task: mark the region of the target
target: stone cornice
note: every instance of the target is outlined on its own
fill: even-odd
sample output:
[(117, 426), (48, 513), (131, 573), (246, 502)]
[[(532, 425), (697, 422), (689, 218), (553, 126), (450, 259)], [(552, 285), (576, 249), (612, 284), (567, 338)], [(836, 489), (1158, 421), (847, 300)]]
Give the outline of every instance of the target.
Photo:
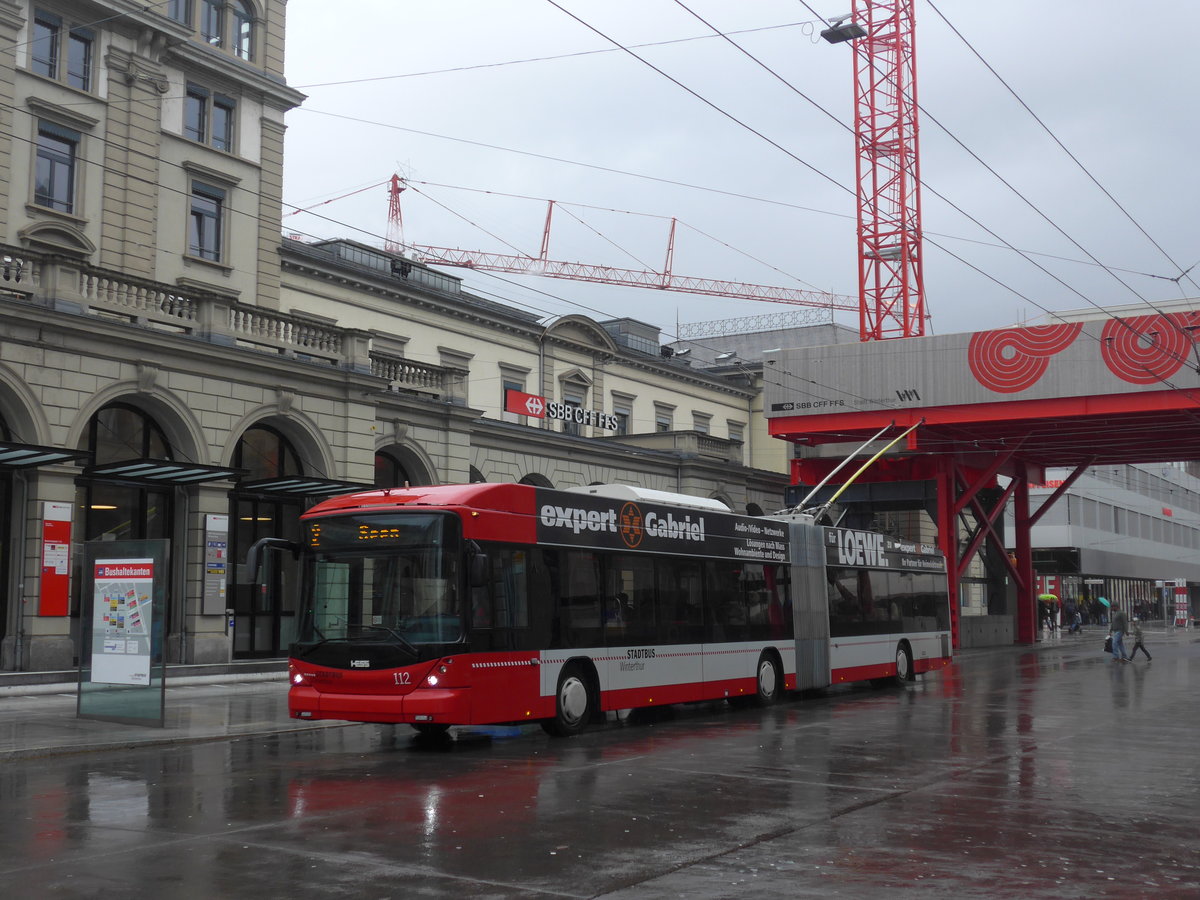
[(190, 71), (201, 72), (226, 80), (234, 80), (244, 88), (257, 92), (266, 104), (280, 110), (286, 111), (298, 106), (306, 99), (306, 95), (258, 69), (228, 54), (192, 41), (187, 41), (173, 46), (167, 52), (166, 57), (169, 61)]
[(18, 3), (13, 0), (0, 0), (0, 26), (5, 26), (15, 31), (25, 24), (26, 18), (24, 12), (25, 5), (22, 3)]

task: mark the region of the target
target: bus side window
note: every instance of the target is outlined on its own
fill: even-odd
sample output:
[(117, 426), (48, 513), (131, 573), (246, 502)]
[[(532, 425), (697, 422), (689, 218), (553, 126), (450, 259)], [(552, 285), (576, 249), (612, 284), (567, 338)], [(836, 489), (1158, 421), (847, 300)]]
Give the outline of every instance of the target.
[(601, 592), (597, 560), (594, 554), (588, 551), (568, 550), (561, 554), (562, 566), (559, 573), (559, 595), (561, 624), (564, 645), (570, 647), (598, 646), (603, 644)]
[(700, 565), (692, 561), (680, 560), (665, 560), (658, 563), (658, 588), (660, 603), (659, 640), (668, 643), (694, 643), (703, 640), (703, 589)]
[(740, 565), (736, 562), (724, 560), (713, 560), (705, 563), (706, 615), (705, 620), (712, 623), (707, 630), (710, 639), (716, 641), (744, 640), (746, 631), (746, 608), (739, 581)]
[(658, 639), (655, 610), (654, 562), (648, 558), (617, 554), (608, 559), (609, 604), (607, 612), (611, 624), (607, 631), (607, 644), (619, 646), (656, 643)]

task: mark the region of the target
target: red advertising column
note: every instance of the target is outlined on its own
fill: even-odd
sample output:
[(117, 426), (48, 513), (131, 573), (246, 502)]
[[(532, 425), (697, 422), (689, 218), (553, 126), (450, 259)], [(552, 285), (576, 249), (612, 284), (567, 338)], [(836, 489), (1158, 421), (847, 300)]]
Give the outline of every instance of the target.
[(1175, 603), (1174, 622), (1175, 627), (1188, 627), (1190, 615), (1189, 608), (1189, 599), (1187, 583), (1186, 579), (1175, 579), (1174, 584), (1174, 599)]
[(65, 616), (69, 614), (70, 554), (73, 504), (46, 502), (44, 506), (42, 548), (42, 560), (38, 612), (38, 616)]

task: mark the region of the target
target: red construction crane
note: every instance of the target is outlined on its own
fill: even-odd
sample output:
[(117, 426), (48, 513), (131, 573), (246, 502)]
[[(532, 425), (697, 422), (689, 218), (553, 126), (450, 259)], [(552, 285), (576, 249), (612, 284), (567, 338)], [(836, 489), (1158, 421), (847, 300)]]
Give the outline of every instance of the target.
[(629, 269), (548, 259), (554, 201), (549, 201), (539, 256), (533, 256), (458, 249), (406, 243), (403, 238), (400, 195), (406, 188), (404, 180), (394, 175), (390, 181), (389, 226), (386, 246), (389, 251), (403, 253), (423, 263), (548, 277), (739, 299), (757, 300), (835, 310), (853, 310), (859, 307), (858, 299), (848, 296), (816, 291), (675, 275), (672, 271), (676, 221), (672, 219), (668, 240), (666, 259), (663, 271)]
[(922, 272), (917, 103), (913, 0), (854, 0), (853, 23), (860, 27), (862, 35), (850, 34), (855, 51), (855, 134), (857, 150), (856, 171), (860, 306), (860, 337), (862, 341), (924, 336), (926, 321)]

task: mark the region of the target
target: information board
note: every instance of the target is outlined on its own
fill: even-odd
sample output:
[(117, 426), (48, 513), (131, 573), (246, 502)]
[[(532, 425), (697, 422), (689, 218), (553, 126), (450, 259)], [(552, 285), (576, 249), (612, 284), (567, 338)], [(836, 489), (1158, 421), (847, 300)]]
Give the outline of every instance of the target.
[(165, 697), (165, 665), (163, 655), (163, 636), (167, 629), (167, 587), (169, 580), (169, 540), (145, 540), (141, 541), (94, 541), (83, 544), (82, 637), (77, 714), (81, 717), (161, 727), (164, 723)]

